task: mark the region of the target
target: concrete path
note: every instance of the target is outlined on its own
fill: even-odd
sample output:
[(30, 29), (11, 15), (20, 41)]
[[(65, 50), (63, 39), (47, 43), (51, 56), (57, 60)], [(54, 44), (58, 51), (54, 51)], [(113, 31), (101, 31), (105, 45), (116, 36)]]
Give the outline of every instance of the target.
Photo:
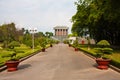
[(73, 48), (72, 47), (68, 47), (68, 45), (63, 44), (59, 44), (54, 46), (52, 47), (54, 48), (49, 48), (45, 51), (47, 52), (40, 52), (39, 54), (35, 55), (32, 57), (20, 63), (19, 68), (19, 70), (14, 72), (7, 72), (6, 70), (0, 73), (0, 80), (120, 80), (120, 73), (117, 72), (109, 68), (108, 70), (100, 70), (95, 67), (96, 64), (94, 60), (85, 55), (81, 52), (75, 52)]

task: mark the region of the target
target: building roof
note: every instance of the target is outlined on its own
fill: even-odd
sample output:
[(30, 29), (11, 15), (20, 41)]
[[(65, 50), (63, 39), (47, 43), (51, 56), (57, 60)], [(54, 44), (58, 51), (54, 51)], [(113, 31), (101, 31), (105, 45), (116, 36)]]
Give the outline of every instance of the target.
[(58, 26), (54, 27), (54, 29), (70, 29), (68, 27), (64, 26)]

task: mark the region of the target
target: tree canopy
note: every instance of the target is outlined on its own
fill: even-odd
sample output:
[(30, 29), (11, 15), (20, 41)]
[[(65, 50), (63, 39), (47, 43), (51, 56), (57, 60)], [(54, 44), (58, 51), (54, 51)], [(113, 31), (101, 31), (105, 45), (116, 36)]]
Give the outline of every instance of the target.
[[(33, 37), (33, 33), (30, 33), (30, 30), (26, 30), (23, 28), (20, 29), (16, 28), (15, 23), (8, 23), (10, 24), (6, 24), (0, 25), (0, 43), (3, 43), (3, 46), (1, 47), (5, 48), (9, 48), (9, 46), (13, 46), (11, 47), (15, 46), (15, 43), (12, 42), (18, 42), (22, 44), (24, 44), (32, 48), (33, 44), (32, 43)], [(46, 37), (44, 38), (49, 38), (54, 35), (53, 34), (52, 32), (46, 32), (45, 34), (42, 32), (37, 32), (35, 33), (34, 34), (34, 46), (37, 47), (35, 46), (39, 45), (39, 38)]]
[(88, 29), (88, 34), (90, 34), (90, 37), (94, 38), (97, 41), (99, 41), (103, 39), (108, 40), (111, 44), (116, 45), (120, 45), (119, 40), (120, 40), (119, 36), (120, 38), (120, 26), (119, 28), (120, 24), (120, 5), (119, 7), (120, 1), (118, 0), (79, 0), (74, 4), (77, 6), (77, 10), (76, 14), (72, 16), (72, 21), (73, 23), (72, 28), (72, 32), (77, 32), (78, 35), (81, 36), (84, 34), (84, 30)]

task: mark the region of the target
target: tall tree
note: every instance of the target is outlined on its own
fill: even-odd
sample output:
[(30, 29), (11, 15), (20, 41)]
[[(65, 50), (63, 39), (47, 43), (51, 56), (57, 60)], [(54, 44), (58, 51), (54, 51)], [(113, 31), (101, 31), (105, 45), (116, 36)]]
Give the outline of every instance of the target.
[(88, 29), (88, 31), (90, 35), (91, 36), (97, 41), (102, 40), (100, 39), (105, 39), (112, 43), (114, 45), (120, 45), (119, 40), (120, 40), (119, 36), (120, 38), (120, 31), (119, 33), (120, 29), (119, 27), (120, 25), (120, 7), (119, 5), (120, 1), (114, 0), (106, 0), (108, 1), (104, 0), (78, 0), (76, 3), (77, 7), (77, 11), (76, 13), (72, 18), (73, 25), (72, 28), (72, 32), (77, 32), (78, 35), (83, 34), (81, 33), (84, 29)]
[(15, 35), (16, 37), (15, 33), (16, 35), (16, 28), (14, 23), (9, 23), (11, 24), (4, 24), (0, 26), (0, 30), (2, 35), (0, 35), (1, 37), (1, 42), (4, 42), (4, 47), (8, 47), (7, 46), (11, 41), (15, 40)]
[(46, 32), (45, 35), (46, 33), (46, 37), (51, 38), (49, 37), (53, 36), (53, 33), (51, 32)]

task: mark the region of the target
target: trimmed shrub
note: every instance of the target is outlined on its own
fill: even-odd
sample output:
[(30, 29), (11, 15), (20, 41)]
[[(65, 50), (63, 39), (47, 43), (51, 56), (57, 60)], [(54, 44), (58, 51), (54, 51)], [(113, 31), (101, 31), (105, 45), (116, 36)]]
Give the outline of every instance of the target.
[(20, 43), (16, 41), (12, 41), (12, 42), (8, 44), (8, 46), (10, 49), (14, 49), (14, 47), (20, 47)]

